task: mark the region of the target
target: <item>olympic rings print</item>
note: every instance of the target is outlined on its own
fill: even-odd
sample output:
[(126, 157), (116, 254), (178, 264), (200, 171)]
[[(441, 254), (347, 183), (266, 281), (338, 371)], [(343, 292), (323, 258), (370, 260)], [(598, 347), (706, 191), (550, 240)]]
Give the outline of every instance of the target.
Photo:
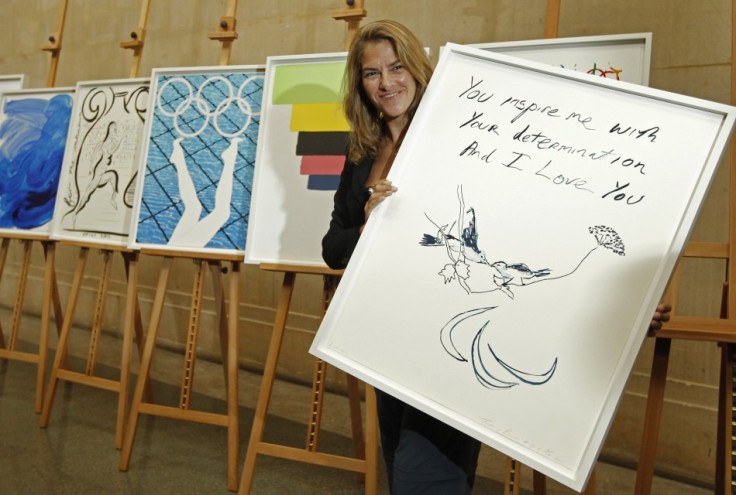
[[(249, 84), (259, 79), (264, 80), (264, 75), (253, 75), (246, 78), (236, 90), (228, 79), (222, 76), (217, 75), (209, 78), (200, 85), (196, 92), (190, 81), (182, 77), (174, 77), (169, 79), (162, 84), (157, 96), (157, 107), (161, 114), (172, 119), (176, 131), (183, 137), (195, 137), (199, 135), (211, 124), (222, 137), (233, 138), (243, 133), (251, 124), (253, 117), (259, 116), (261, 112), (254, 112), (246, 97), (245, 90)], [(228, 110), (231, 114), (234, 109), (247, 118), (244, 123), (237, 125), (235, 132), (228, 132), (223, 129), (222, 119), (233, 125), (233, 119), (228, 118)], [(181, 100), (172, 111), (165, 97), (167, 90), (177, 95), (176, 101)], [(217, 104), (210, 101), (206, 96), (211, 91), (224, 96)], [(201, 124), (192, 130), (187, 131), (196, 120), (201, 120)]]

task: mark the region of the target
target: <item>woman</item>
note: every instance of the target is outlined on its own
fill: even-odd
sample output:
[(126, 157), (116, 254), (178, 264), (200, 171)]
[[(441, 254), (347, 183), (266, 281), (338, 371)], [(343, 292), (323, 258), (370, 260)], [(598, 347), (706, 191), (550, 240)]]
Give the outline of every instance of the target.
[[(329, 229), (322, 242), (324, 260), (331, 268), (340, 269), (347, 265), (365, 224), (374, 208), (386, 198), (397, 192), (397, 188), (385, 177), (428, 84), (432, 71), (427, 55), (417, 38), (405, 27), (397, 22), (384, 20), (367, 24), (358, 31), (349, 49), (345, 79), (345, 112), (352, 129), (347, 159), (334, 200), (334, 208)], [(471, 493), (480, 446), (478, 441), (376, 389), (380, 433), (391, 493), (454, 494)], [(661, 305), (655, 314), (651, 330), (658, 330), (662, 322), (669, 319), (669, 306)]]
[[(366, 222), (375, 207), (398, 190), (385, 177), (429, 81), (432, 71), (430, 62), (421, 44), (407, 28), (393, 21), (379, 21), (364, 26), (356, 35), (349, 50), (346, 73), (345, 113), (352, 127), (348, 156), (335, 197), (335, 205), (329, 230), (323, 240), (323, 257), (331, 268), (345, 268)], [(472, 486), (480, 445), (478, 441), (376, 389), (382, 446), (392, 493), (469, 493)]]

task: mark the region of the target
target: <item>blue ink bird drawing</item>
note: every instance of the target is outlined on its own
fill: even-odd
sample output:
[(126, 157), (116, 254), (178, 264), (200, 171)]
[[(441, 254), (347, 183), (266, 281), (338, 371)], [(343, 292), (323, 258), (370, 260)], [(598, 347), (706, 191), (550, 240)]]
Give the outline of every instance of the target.
[[(625, 246), (617, 232), (609, 226), (598, 225), (587, 228), (595, 242), (571, 270), (558, 274), (548, 267), (531, 267), (523, 261), (496, 260), (489, 261), (488, 251), (481, 249), (475, 208), (465, 204), (462, 186), (456, 190), (460, 209), (457, 218), (450, 223), (439, 223), (424, 215), (434, 227), (433, 233), (424, 233), (418, 242), (421, 247), (443, 248), (447, 261), (438, 273), (445, 285), (456, 283), (468, 294), (485, 294), (498, 291), (507, 296), (507, 300), (513, 300), (516, 292), (532, 284), (562, 279), (573, 275), (592, 254), (601, 248), (620, 256), (625, 256)], [(499, 306), (487, 306), (468, 310), (453, 316), (440, 330), (440, 342), (445, 352), (458, 361), (471, 363), (475, 378), (485, 388), (500, 390), (507, 389), (523, 384), (541, 386), (551, 380), (558, 366), (558, 357), (551, 358), (551, 363), (542, 370), (522, 370), (500, 356), (489, 341), (488, 333), (492, 333), (492, 311)], [(475, 334), (469, 349), (460, 349), (457, 343), (456, 334), (469, 327)], [(483, 278), (480, 283), (476, 283), (478, 278)]]

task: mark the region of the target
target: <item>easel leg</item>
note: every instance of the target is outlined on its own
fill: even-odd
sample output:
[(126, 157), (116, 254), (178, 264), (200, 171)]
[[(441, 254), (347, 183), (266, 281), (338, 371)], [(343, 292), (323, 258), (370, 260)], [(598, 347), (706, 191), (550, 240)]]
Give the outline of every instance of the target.
[[(4, 269), (7, 256), (9, 249), (10, 239), (4, 237), (0, 246), (0, 278), (1, 280)], [(2, 326), (0, 324), (0, 349), (5, 348), (5, 344), (3, 334)], [(7, 362), (7, 359), (0, 359), (0, 361)]]
[(655, 459), (664, 395), (671, 342), (670, 338), (656, 338), (654, 354), (643, 431), (635, 488), (635, 495), (648, 495), (651, 491), (651, 487), (653, 479)]
[(85, 374), (89, 376), (95, 376), (104, 319), (104, 316), (112, 266), (112, 252), (109, 250), (104, 250), (103, 255), (103, 269), (99, 283), (95, 307), (95, 311), (92, 328), (90, 334), (90, 339)]
[(240, 263), (234, 261), (231, 266), (229, 293), (230, 304), (229, 308), (227, 346), (227, 371), (228, 429), (228, 489), (233, 492), (238, 490), (238, 463), (239, 441), (240, 434), (239, 425), (238, 370), (238, 336), (240, 289)]
[(144, 345), (139, 374), (136, 384), (128, 422), (125, 429), (124, 441), (119, 462), (119, 470), (124, 471), (128, 470), (140, 412), (140, 407), (149, 373), (159, 325), (162, 314), (167, 283), (173, 261), (172, 257), (164, 257), (152, 309), (149, 328)]
[(295, 272), (285, 272), (273, 330), (265, 365), (263, 377), (246, 455), (238, 494), (243, 495), (250, 493), (254, 471), (258, 445), (262, 440), (266, 417), (270, 400), (279, 356), (289, 308), (294, 286)]
[(542, 474), (536, 471), (533, 471), (533, 491), (534, 495), (546, 495), (546, 477)]
[(325, 380), (327, 367), (327, 363), (320, 359), (315, 359), (311, 397), (311, 408), (307, 431), (306, 444), (306, 451), (317, 452), (319, 444), (319, 439), (325, 387)]
[(734, 459), (732, 458), (733, 442), (733, 423), (736, 419), (733, 413), (736, 407), (734, 391), (734, 352), (736, 352), (736, 344), (721, 343), (722, 354), (721, 360), (718, 417), (715, 491), (715, 495), (724, 495), (733, 493), (733, 474), (732, 467)]
[[(143, 355), (144, 338), (142, 318), (137, 290), (137, 272), (140, 253), (136, 251), (131, 253), (122, 253), (124, 260), (126, 276), (128, 281), (127, 293), (129, 297), (134, 297), (134, 308), (130, 309), (126, 309), (126, 323), (128, 318), (132, 318), (135, 334), (135, 340), (139, 358)], [(144, 396), (147, 402), (154, 402), (153, 393), (149, 377), (146, 381), (146, 387), (144, 392)], [(126, 307), (130, 303), (130, 299), (126, 299)], [(129, 386), (129, 377), (125, 385)], [(127, 392), (124, 395), (127, 401)], [(130, 280), (134, 277), (134, 281)]]
[[(55, 319), (55, 323), (57, 327), (57, 334), (60, 335), (63, 318), (61, 301), (59, 293), (55, 269), (53, 269), (49, 276), (51, 292), (50, 297)], [(51, 263), (55, 265), (55, 242), (44, 242), (44, 251), (46, 258), (48, 264), (49, 260), (49, 252), (52, 257)], [(66, 357), (64, 365), (68, 367), (69, 363)], [(50, 252), (49, 248), (52, 244), (54, 247)]]
[(375, 391), (373, 387), (366, 384), (365, 389), (366, 412), (365, 445), (366, 476), (365, 479), (365, 491), (366, 495), (373, 495), (377, 493), (378, 451), (378, 430), (377, 407)]
[[(137, 294), (138, 270), (138, 252), (128, 254), (123, 252), (127, 282), (124, 331), (121, 358), (120, 385), (116, 422), (115, 448), (122, 449), (125, 429), (125, 421), (130, 383), (130, 373), (132, 353), (133, 336), (136, 319), (140, 317)], [(150, 383), (147, 379), (147, 388), (150, 392)], [(139, 335), (138, 341), (142, 346), (142, 340)], [(139, 357), (143, 354), (139, 351)]]
[[(351, 428), (356, 458), (362, 459), (366, 459), (366, 443), (363, 431), (359, 380), (349, 374), (346, 375), (347, 381), (349, 404), (350, 408)], [(370, 411), (366, 406), (366, 419), (371, 414), (375, 414), (375, 411)], [(359, 472), (359, 481), (365, 481), (365, 476)]]
[(204, 287), (206, 271), (204, 269), (204, 261), (200, 260), (194, 260), (197, 265), (197, 270), (193, 284), (189, 321), (185, 343), (185, 349), (184, 364), (182, 372), (182, 383), (180, 393), (179, 408), (185, 410), (189, 410), (193, 392), (194, 375), (196, 362), (196, 353), (201, 311), (204, 294)]
[[(23, 252), (22, 259), (18, 275), (18, 279), (15, 298), (14, 302), (12, 320), (9, 335), (8, 349), (12, 351), (15, 350), (22, 316), (22, 307), (23, 307), (31, 255), (31, 241), (25, 240), (23, 243)], [(43, 344), (44, 340), (39, 340), (39, 354)], [(44, 282), (44, 293), (45, 295), (48, 284)], [(47, 300), (44, 296), (44, 302)], [(43, 332), (43, 328), (40, 330)]]
[[(38, 369), (37, 374), (37, 386), (35, 406), (35, 412), (40, 413), (42, 410), (44, 390), (44, 382), (48, 349), (49, 313), (53, 304), (56, 318), (57, 330), (61, 334), (61, 311), (58, 296), (58, 287), (56, 282), (55, 269), (55, 242), (44, 242), (43, 246), (45, 254), (45, 268), (41, 323), (39, 342)], [(62, 359), (66, 359), (65, 355)]]
[[(221, 357), (223, 363), (227, 363), (228, 345), (228, 333), (227, 306), (225, 296), (225, 292), (223, 280), (223, 276), (227, 269), (223, 267), (220, 262), (211, 262), (210, 267), (212, 276), (215, 305), (218, 319), (218, 328), (220, 344)], [(226, 385), (228, 382), (228, 376), (227, 367), (225, 366), (223, 371)]]
[(505, 482), (504, 491), (504, 495), (517, 495), (519, 494), (521, 479), (521, 463), (510, 457), (507, 457)]

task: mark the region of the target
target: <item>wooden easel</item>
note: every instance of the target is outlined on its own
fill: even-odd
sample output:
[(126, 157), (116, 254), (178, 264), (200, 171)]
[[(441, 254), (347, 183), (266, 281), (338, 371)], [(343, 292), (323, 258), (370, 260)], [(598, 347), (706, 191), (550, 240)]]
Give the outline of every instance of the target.
[[(34, 411), (40, 414), (42, 407), (48, 348), (48, 329), (50, 316), (49, 312), (53, 309), (57, 328), (57, 333), (61, 334), (62, 312), (55, 269), (55, 242), (42, 237), (19, 233), (19, 234), (5, 234), (0, 244), (0, 277), (4, 267), (11, 239), (19, 240), (23, 245), (23, 254), (19, 270), (17, 287), (12, 316), (12, 322), (7, 345), (4, 340), (2, 329), (0, 327), (0, 360), (15, 360), (37, 364), (36, 393)], [(45, 258), (44, 285), (41, 314), (41, 323), (38, 353), (23, 352), (16, 349), (26, 288), (32, 246), (33, 242), (41, 242)], [(54, 87), (56, 77), (62, 37), (66, 15), (68, 0), (61, 0), (60, 8), (56, 31), (49, 36), (49, 44), (41, 47), (41, 49), (52, 53), (51, 63), (47, 81), (47, 87)]]
[[(196, 257), (183, 252), (143, 249), (141, 253), (162, 258), (162, 264), (141, 360), (140, 370), (136, 383), (119, 463), (119, 470), (128, 471), (139, 417), (145, 414), (226, 427), (228, 432), (228, 489), (236, 492), (238, 485), (239, 411), (238, 388), (238, 333), (240, 290), (240, 270), (242, 255), (210, 255), (198, 253)], [(190, 259), (197, 265), (192, 291), (179, 402), (177, 406), (160, 405), (144, 400), (146, 385), (149, 376), (171, 268), (176, 258)], [(207, 267), (211, 270), (225, 378), (227, 405), (227, 411), (223, 413), (206, 412), (191, 409), (197, 346)], [(238, 36), (235, 32), (226, 31), (220, 36), (209, 37), (223, 43), (220, 60), (221, 64), (229, 63), (232, 41)], [(230, 0), (228, 6), (228, 16), (221, 18), (219, 27), (223, 28), (223, 18), (234, 29), (237, 0)], [(230, 261), (230, 275), (227, 306), (224, 277), (228, 270), (222, 263)]]
[(292, 294), (297, 273), (324, 275), (323, 313), (326, 309), (337, 283), (335, 278), (341, 272), (318, 267), (260, 264), (261, 269), (285, 273), (283, 282), (254, 418), (238, 493), (242, 495), (250, 493), (255, 468), (256, 456), (260, 454), (356, 472), (365, 480), (365, 494), (375, 494), (377, 489), (377, 425), (375, 395), (373, 388), (366, 385), (365, 396), (366, 419), (365, 436), (363, 437), (358, 380), (347, 374), (353, 440), (356, 453), (355, 458), (334, 455), (318, 452), (319, 434), (325, 383), (326, 362), (316, 359), (312, 392), (311, 411), (307, 427), (306, 445), (304, 449), (264, 442), (263, 436), (267, 414)]
[(233, 42), (238, 36), (236, 30), (236, 18), (237, 0), (229, 0), (226, 15), (220, 18), (217, 31), (208, 33), (208, 38), (222, 43), (221, 48), (219, 65), (229, 65)]
[(61, 2), (57, 24), (57, 29), (48, 38), (49, 43), (41, 47), (42, 50), (51, 52), (51, 60), (50, 69), (48, 74), (46, 87), (54, 87), (57, 73), (59, 57), (60, 57), (61, 45), (65, 22), (68, 4), (68, 0), (60, 0)]
[[(263, 435), (287, 318), (295, 280), (297, 273), (323, 275), (323, 293), (322, 316), (325, 313), (338, 282), (341, 272), (325, 268), (264, 263), (260, 265), (261, 269), (284, 273), (283, 282), (257, 404), (238, 493), (242, 495), (250, 493), (254, 475), (256, 458), (258, 454), (357, 472), (365, 484), (365, 494), (375, 494), (377, 489), (377, 442), (378, 434), (374, 388), (365, 385), (366, 422), (364, 435), (361, 415), (359, 381), (355, 378), (346, 374), (351, 418), (351, 426), (356, 457), (346, 457), (318, 452), (327, 363), (316, 358), (312, 385), (311, 404), (305, 447), (299, 448), (264, 442)], [(345, 45), (349, 46), (362, 18), (366, 15), (362, 0), (346, 2), (349, 8), (332, 14), (333, 19), (349, 22)]]
[[(81, 372), (73, 371), (65, 362), (68, 350), (68, 344), (79, 293), (81, 288), (87, 259), (91, 246), (81, 245), (74, 277), (72, 283), (64, 319), (44, 401), (43, 408), (39, 425), (44, 428), (48, 426), (51, 411), (59, 379), (112, 391), (118, 393), (118, 408), (116, 426), (115, 447), (121, 449), (128, 397), (133, 332), (135, 331), (140, 353), (143, 339), (141, 317), (137, 294), (137, 270), (130, 268), (138, 262), (138, 253), (115, 247), (100, 247), (103, 258), (103, 268), (99, 285), (92, 329), (90, 335), (88, 354), (85, 371)], [(128, 279), (126, 297), (126, 316), (131, 314), (133, 318), (126, 318), (122, 347), (120, 377), (117, 381), (96, 376), (97, 355), (101, 338), (103, 320), (112, 264), (112, 258), (115, 251), (119, 251), (123, 258)], [(73, 245), (68, 240), (63, 243)]]
[[(36, 364), (37, 370), (34, 412), (40, 413), (42, 409), (44, 390), (48, 349), (48, 332), (50, 312), (53, 308), (58, 333), (61, 333), (62, 313), (55, 270), (55, 241), (34, 239), (20, 235), (16, 237), (6, 233), (0, 246), (0, 276), (2, 275), (11, 239), (19, 240), (22, 244), (23, 253), (18, 275), (17, 289), (12, 312), (12, 324), (10, 329), (8, 343), (5, 342), (0, 327), (0, 360), (14, 360)], [(45, 262), (40, 331), (38, 349), (37, 353), (19, 351), (16, 347), (18, 340), (31, 255), (32, 246), (34, 242), (41, 242), (45, 258)]]
[[(132, 270), (133, 277), (131, 277), (131, 265), (137, 265), (139, 256), (137, 252), (118, 246), (69, 241), (58, 241), (63, 245), (77, 246), (80, 248), (74, 277), (70, 290), (69, 297), (46, 393), (39, 425), (43, 428), (48, 426), (51, 411), (59, 379), (112, 391), (118, 393), (118, 403), (115, 440), (115, 447), (121, 450), (123, 438), (128, 398), (133, 335), (134, 330), (140, 356), (142, 349), (143, 335), (140, 310), (137, 291), (137, 269)], [(112, 380), (99, 377), (95, 375), (98, 354), (112, 265), (112, 259), (115, 252), (119, 252), (122, 256), (127, 277), (126, 305), (131, 304), (131, 308), (126, 308), (126, 322), (124, 327), (120, 374), (119, 380)], [(99, 284), (92, 328), (90, 334), (89, 348), (85, 372), (72, 371), (66, 362), (69, 338), (73, 324), (73, 319), (89, 253), (91, 248), (98, 249), (103, 259), (103, 267)], [(138, 77), (138, 69), (143, 46), (142, 34), (145, 30), (150, 0), (145, 0), (141, 16), (141, 26), (132, 31), (131, 36), (135, 42), (120, 43), (122, 48), (134, 48), (135, 53), (130, 77)], [(150, 385), (146, 390), (150, 394)]]
[(133, 50), (133, 62), (131, 66), (130, 78), (137, 78), (139, 74), (140, 63), (144, 46), (147, 23), (151, 0), (143, 0), (143, 2), (139, 22), (139, 26), (133, 29), (130, 34), (131, 39), (120, 44), (122, 48)]
[[(736, 349), (736, 291), (729, 289), (729, 284), (736, 279), (736, 188), (736, 133), (731, 138), (729, 201), (729, 243), (690, 242), (686, 247), (669, 283), (664, 299), (673, 305), (672, 319), (655, 335), (655, 345), (635, 489), (637, 495), (650, 494), (654, 471), (655, 459), (671, 343), (672, 339), (696, 340), (716, 342), (722, 347), (718, 405), (715, 495), (733, 494), (736, 457), (733, 451), (734, 417), (731, 412), (736, 408), (734, 388), (734, 357)], [(723, 287), (720, 318), (685, 317), (676, 314), (676, 304), (683, 259), (688, 257), (726, 260), (726, 280)], [(732, 29), (731, 94), (731, 105), (736, 104), (736, 35)], [(736, 24), (736, 0), (732, 0), (732, 26)]]
[[(237, 491), (237, 462), (239, 439), (238, 404), (238, 348), (237, 331), (239, 315), (240, 281), (240, 256), (201, 256), (195, 259), (184, 253), (164, 252), (163, 259), (142, 355), (140, 368), (133, 397), (119, 464), (120, 471), (128, 471), (133, 444), (140, 414), (146, 414), (222, 426), (228, 428), (228, 490)], [(180, 395), (178, 406), (160, 405), (144, 401), (144, 395), (163, 309), (168, 280), (175, 258), (191, 259), (197, 266), (193, 287), (185, 348), (185, 354)], [(196, 359), (196, 348), (201, 316), (206, 272), (209, 266), (212, 274), (220, 337), (227, 388), (227, 413), (221, 414), (190, 409), (193, 390)], [(231, 262), (228, 298), (230, 304), (227, 312), (223, 280), (224, 268), (221, 262), (228, 258)], [(141, 250), (142, 254), (162, 256), (160, 251)]]

